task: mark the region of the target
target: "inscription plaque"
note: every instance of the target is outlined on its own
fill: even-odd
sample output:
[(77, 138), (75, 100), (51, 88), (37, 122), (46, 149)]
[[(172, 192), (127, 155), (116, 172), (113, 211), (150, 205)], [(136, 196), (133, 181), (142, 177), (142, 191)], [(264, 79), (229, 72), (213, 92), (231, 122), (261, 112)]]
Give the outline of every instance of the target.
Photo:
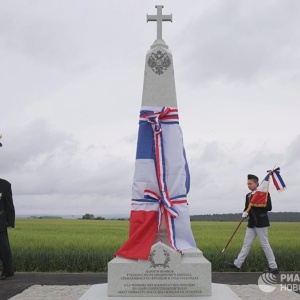
[(148, 261), (129, 259), (117, 257), (108, 263), (108, 296), (122, 296), (126, 297), (157, 296), (211, 296), (211, 265), (209, 261), (205, 259), (202, 253), (199, 249), (190, 249), (182, 254), (177, 252), (165, 244), (158, 242), (152, 246)]

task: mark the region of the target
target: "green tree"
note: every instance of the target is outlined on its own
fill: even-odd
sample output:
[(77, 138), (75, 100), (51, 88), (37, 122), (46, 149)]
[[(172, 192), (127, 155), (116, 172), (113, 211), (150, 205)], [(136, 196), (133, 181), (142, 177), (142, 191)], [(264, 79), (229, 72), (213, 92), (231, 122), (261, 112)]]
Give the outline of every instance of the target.
[(92, 220), (94, 219), (94, 215), (92, 214), (87, 213), (81, 217), (83, 218), (81, 219)]

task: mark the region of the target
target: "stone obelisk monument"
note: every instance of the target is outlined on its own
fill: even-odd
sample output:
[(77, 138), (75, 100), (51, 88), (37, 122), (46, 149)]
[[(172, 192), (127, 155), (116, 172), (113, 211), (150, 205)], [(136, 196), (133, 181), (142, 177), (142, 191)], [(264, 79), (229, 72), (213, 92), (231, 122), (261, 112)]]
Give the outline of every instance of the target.
[(146, 56), (143, 92), (139, 126), (136, 160), (132, 191), (132, 199), (130, 221), (129, 240), (116, 252), (116, 256), (108, 265), (108, 296), (140, 297), (150, 296), (154, 297), (167, 296), (210, 296), (212, 291), (211, 284), (211, 264), (197, 247), (191, 229), (187, 198), (190, 186), (188, 166), (184, 150), (182, 133), (179, 123), (172, 54), (167, 45), (162, 38), (162, 21), (172, 21), (172, 15), (162, 15), (163, 6), (157, 5), (157, 15), (147, 15), (147, 21), (157, 21), (157, 38), (152, 45)]

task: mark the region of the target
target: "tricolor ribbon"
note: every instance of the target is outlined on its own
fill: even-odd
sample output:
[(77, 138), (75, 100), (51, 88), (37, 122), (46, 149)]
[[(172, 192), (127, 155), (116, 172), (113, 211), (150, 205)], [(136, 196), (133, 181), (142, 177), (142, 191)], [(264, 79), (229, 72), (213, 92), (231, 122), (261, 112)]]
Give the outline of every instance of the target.
[[(164, 211), (164, 210), (172, 217), (174, 218), (179, 215), (178, 214), (176, 210), (172, 207), (168, 207), (163, 203), (161, 198), (158, 194), (153, 191), (149, 190), (145, 190), (144, 193), (144, 198), (147, 199), (151, 199), (156, 201), (159, 205), (159, 210), (158, 208), (159, 216), (158, 229), (160, 228), (162, 215)], [(187, 203), (186, 196), (184, 195), (180, 196), (179, 196), (171, 198), (170, 200), (172, 204), (172, 206), (175, 204), (180, 204)]]
[(281, 191), (283, 191), (286, 187), (286, 186), (280, 174), (280, 169), (279, 167), (275, 169), (274, 169), (271, 174), (273, 182), (275, 186), (276, 190)]
[(166, 177), (165, 162), (164, 151), (163, 138), (161, 124), (164, 123), (178, 123), (178, 110), (167, 107), (163, 107), (160, 112), (151, 112), (141, 113), (140, 121), (146, 121), (151, 124), (154, 134), (155, 159), (155, 163), (157, 179), (160, 193), (160, 197), (166, 208), (169, 209), (169, 213), (174, 217), (178, 216), (177, 210), (172, 209), (172, 203), (170, 199), (166, 181)]
[(168, 123), (175, 124), (173, 123), (179, 124), (178, 109), (175, 108), (163, 107), (161, 111), (160, 112), (146, 111), (141, 111), (140, 117), (140, 121), (147, 121), (152, 120), (157, 118), (163, 123)]
[[(133, 199), (132, 201), (132, 205), (136, 205), (152, 203), (158, 204), (158, 226), (157, 231), (159, 231), (163, 214), (164, 214), (165, 211), (167, 215), (166, 218), (166, 226), (170, 244), (174, 249), (180, 252), (176, 245), (175, 237), (174, 233), (174, 229), (172, 225), (172, 222), (169, 221), (169, 218), (175, 218), (178, 214), (174, 208), (165, 206), (159, 194), (153, 191), (145, 189), (144, 194), (144, 199)], [(187, 204), (186, 195), (179, 195), (181, 196), (172, 197), (170, 200), (172, 204), (172, 205), (177, 204)]]

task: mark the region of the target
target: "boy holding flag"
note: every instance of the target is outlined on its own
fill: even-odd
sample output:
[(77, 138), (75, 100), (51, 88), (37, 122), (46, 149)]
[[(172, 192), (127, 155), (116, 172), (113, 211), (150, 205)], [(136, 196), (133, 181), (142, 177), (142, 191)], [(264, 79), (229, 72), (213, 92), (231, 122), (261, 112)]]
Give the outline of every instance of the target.
[(250, 250), (252, 244), (257, 235), (258, 236), (260, 243), (268, 261), (269, 269), (269, 273), (278, 274), (278, 269), (274, 254), (268, 240), (268, 228), (270, 225), (268, 215), (268, 211), (272, 211), (272, 204), (270, 195), (268, 191), (269, 183), (269, 178), (272, 173), (272, 171), (270, 171), (259, 187), (259, 180), (257, 176), (249, 174), (247, 178), (247, 183), (248, 187), (251, 192), (246, 195), (245, 208), (241, 218), (249, 218), (243, 245), (241, 250), (233, 263), (225, 262), (227, 266), (238, 271), (239, 271)]

